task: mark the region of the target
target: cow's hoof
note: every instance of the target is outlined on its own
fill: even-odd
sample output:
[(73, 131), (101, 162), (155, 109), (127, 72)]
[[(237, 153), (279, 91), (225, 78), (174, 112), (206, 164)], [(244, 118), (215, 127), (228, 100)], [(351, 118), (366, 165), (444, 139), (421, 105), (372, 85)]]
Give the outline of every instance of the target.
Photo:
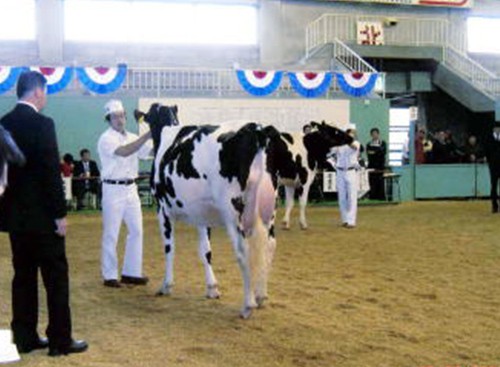
[(303, 230), (307, 230), (308, 228), (308, 226), (303, 224), (300, 224), (300, 229)]
[(287, 223), (283, 222), (282, 225), (281, 229), (282, 228), (284, 230), (290, 230), (290, 225)]
[(252, 308), (250, 307), (244, 307), (240, 312), (240, 318), (245, 319), (249, 319), (252, 313)]
[(156, 296), (166, 296), (171, 295), (172, 291), (172, 286), (163, 286), (156, 292)]
[(211, 299), (218, 299), (221, 297), (221, 293), (220, 292), (218, 289), (217, 285), (212, 285), (214, 286), (208, 286), (207, 289), (206, 294), (206, 298)]
[(256, 296), (256, 298), (257, 308), (261, 308), (263, 307), (265, 302), (268, 298), (267, 296)]

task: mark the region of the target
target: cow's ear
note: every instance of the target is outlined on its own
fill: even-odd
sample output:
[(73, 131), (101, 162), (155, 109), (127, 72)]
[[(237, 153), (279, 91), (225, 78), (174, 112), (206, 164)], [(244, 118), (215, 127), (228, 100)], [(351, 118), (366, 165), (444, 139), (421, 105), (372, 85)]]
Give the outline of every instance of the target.
[(145, 116), (145, 113), (144, 113), (137, 109), (135, 109), (134, 112), (134, 117), (137, 122), (139, 122), (139, 120)]
[(175, 105), (173, 107), (175, 113), (177, 114), (178, 112), (178, 107), (179, 106)]

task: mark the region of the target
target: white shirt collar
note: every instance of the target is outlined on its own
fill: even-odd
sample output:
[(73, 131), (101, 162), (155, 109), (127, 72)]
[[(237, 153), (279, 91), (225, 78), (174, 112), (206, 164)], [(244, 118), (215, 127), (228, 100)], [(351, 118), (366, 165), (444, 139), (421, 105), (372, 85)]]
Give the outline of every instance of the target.
[(35, 110), (35, 112), (39, 112), (36, 106), (29, 102), (21, 100), (18, 100), (17, 103), (20, 104), (26, 105), (29, 106)]

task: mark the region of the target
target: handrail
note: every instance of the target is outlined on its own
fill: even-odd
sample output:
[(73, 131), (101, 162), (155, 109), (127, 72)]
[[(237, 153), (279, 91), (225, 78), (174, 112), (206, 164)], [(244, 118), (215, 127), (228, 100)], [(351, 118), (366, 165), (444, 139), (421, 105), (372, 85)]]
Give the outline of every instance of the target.
[(445, 48), (444, 53), (444, 59), (443, 63), (447, 66), (470, 82), (473, 85), (487, 93), (494, 96), (500, 94), (500, 78), (495, 74), (474, 60), (450, 46)]
[(367, 62), (359, 55), (344, 43), (336, 38), (334, 45), (334, 50), (335, 59), (339, 61), (351, 71), (366, 72), (377, 73), (378, 71)]

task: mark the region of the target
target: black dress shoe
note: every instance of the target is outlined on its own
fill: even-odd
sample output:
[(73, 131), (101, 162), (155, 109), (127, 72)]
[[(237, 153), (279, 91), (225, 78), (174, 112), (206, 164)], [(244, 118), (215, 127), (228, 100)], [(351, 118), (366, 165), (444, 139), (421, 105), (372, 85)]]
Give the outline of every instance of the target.
[(55, 348), (50, 348), (49, 351), (48, 355), (53, 357), (58, 356), (65, 355), (73, 353), (80, 353), (85, 352), (88, 348), (88, 343), (83, 340), (73, 340), (69, 346), (67, 347), (61, 348), (53, 347)]
[(115, 279), (110, 279), (108, 280), (104, 280), (103, 285), (107, 287), (118, 288), (122, 287), (121, 286), (121, 284)]
[(121, 279), (121, 283), (126, 284), (141, 285), (145, 285), (148, 283), (149, 279), (146, 277), (135, 277), (122, 275)]
[(35, 344), (28, 346), (18, 346), (17, 348), (19, 353), (29, 353), (34, 350), (47, 348), (49, 346), (49, 342), (47, 338), (41, 337), (39, 337), (37, 342), (35, 342)]

